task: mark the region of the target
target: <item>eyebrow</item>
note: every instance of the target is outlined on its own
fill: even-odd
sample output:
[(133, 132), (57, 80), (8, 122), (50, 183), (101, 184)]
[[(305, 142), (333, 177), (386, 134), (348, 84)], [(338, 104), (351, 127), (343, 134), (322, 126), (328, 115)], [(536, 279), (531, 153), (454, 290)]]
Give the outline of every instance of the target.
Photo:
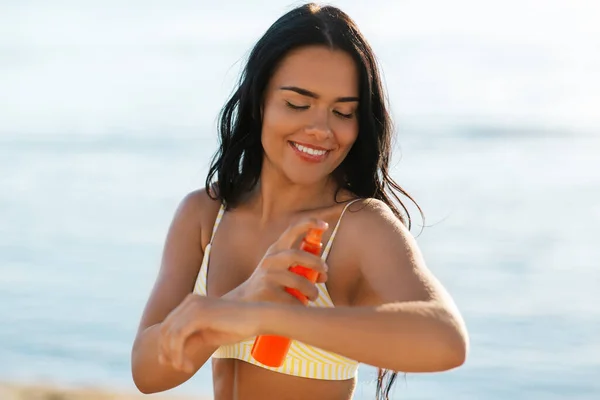
[[(301, 95), (317, 99), (321, 96), (313, 92), (306, 89), (301, 88), (294, 86), (282, 86), (279, 90), (286, 90), (295, 92)], [(336, 99), (336, 102), (354, 102), (359, 101), (359, 97), (351, 96), (344, 97), (340, 97)]]

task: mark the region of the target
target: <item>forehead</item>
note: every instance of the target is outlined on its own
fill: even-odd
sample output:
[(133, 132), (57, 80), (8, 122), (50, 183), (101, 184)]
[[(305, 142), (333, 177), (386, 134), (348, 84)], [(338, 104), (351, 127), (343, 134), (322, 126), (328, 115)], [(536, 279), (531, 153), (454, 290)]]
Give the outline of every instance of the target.
[(271, 86), (275, 88), (282, 86), (290, 85), (307, 89), (323, 96), (358, 96), (358, 72), (355, 62), (349, 54), (340, 50), (332, 50), (323, 46), (308, 46), (291, 51), (282, 61), (276, 70), (271, 80)]

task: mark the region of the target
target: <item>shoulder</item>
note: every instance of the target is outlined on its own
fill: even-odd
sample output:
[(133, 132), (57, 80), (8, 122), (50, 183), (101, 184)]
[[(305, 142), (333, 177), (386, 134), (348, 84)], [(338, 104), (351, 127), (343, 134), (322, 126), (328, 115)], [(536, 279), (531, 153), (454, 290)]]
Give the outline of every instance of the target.
[(353, 232), (359, 231), (373, 233), (383, 234), (410, 235), (408, 229), (405, 225), (394, 213), (388, 204), (382, 201), (374, 198), (368, 198), (364, 199), (360, 199), (351, 204), (347, 209), (345, 219), (347, 219), (347, 228)]
[(370, 273), (377, 270), (383, 271), (387, 268), (397, 268), (399, 264), (406, 265), (420, 259), (420, 251), (413, 236), (407, 227), (385, 202), (372, 198), (357, 201), (349, 206), (344, 217), (345, 226), (341, 232), (347, 245), (355, 260), (360, 263), (362, 268), (367, 268)]
[(210, 239), (210, 235), (220, 207), (221, 203), (219, 199), (213, 193), (209, 193), (205, 188), (200, 188), (189, 192), (182, 197), (177, 207), (174, 219), (188, 225), (193, 225), (201, 234), (202, 248)]
[(189, 192), (182, 197), (177, 207), (176, 214), (199, 221), (210, 215), (214, 209), (218, 211), (220, 204), (219, 200), (215, 199), (211, 193), (211, 196), (205, 188), (202, 188)]

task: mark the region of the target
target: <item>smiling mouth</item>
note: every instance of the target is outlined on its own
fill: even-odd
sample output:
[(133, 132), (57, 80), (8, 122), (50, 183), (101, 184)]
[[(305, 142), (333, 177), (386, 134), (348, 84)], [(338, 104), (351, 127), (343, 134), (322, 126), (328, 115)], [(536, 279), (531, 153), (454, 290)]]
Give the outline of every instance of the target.
[(331, 150), (323, 149), (317, 149), (300, 144), (295, 142), (289, 141), (289, 145), (294, 151), (298, 157), (304, 161), (314, 163), (320, 163), (326, 159)]
[(321, 149), (317, 149), (299, 144), (295, 142), (291, 141), (290, 140), (290, 144), (297, 150), (303, 153), (311, 156), (318, 157), (323, 156), (329, 152), (329, 150)]

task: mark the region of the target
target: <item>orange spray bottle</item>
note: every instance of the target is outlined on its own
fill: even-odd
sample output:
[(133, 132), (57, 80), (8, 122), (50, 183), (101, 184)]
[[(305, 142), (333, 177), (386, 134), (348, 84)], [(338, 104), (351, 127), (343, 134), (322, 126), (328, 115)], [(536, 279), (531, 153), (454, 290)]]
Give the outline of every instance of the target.
[[(260, 335), (255, 340), (251, 353), (254, 359), (265, 365), (276, 368), (281, 366), (284, 362), (291, 344), (291, 339), (285, 337), (270, 335)], [(301, 243), (300, 249), (316, 255), (320, 254), (322, 246), (321, 242), (323, 229), (310, 229)], [(299, 265), (291, 266), (289, 270), (303, 276), (313, 283), (315, 283), (318, 277), (318, 272), (306, 267)], [(286, 287), (285, 290), (300, 300), (306, 307), (308, 300), (302, 293), (295, 289)]]

